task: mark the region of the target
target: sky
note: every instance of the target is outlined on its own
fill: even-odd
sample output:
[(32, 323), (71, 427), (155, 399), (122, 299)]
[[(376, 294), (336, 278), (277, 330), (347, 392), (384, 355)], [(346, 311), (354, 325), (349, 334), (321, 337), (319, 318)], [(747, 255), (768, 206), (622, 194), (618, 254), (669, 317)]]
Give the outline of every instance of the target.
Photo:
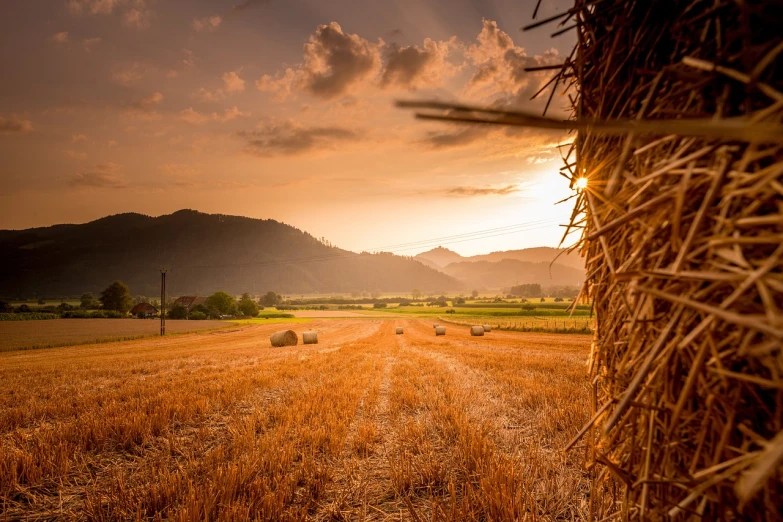
[[(535, 1), (430, 0), (210, 0), (8, 0), (0, 4), (0, 66), (5, 73), (0, 84), (0, 229), (15, 229), (90, 221), (113, 213), (136, 212), (156, 216), (182, 209), (274, 219), (294, 226), (352, 251), (385, 249), (409, 256), (440, 243), (464, 255), (536, 246), (557, 246), (572, 207), (555, 203), (573, 194), (560, 175), (562, 146), (571, 136), (545, 131), (464, 126), (415, 120), (412, 111), (394, 108), (394, 100), (444, 100), (542, 111), (549, 93), (530, 102), (530, 97), (548, 81), (551, 72), (523, 72), (524, 67), (562, 63), (575, 44), (570, 32), (552, 39), (553, 25), (524, 33), (519, 28), (531, 22)], [(570, 1), (542, 0), (538, 19), (565, 11)], [(523, 224), (469, 241), (439, 238)], [(548, 114), (566, 116), (565, 99), (558, 90)]]

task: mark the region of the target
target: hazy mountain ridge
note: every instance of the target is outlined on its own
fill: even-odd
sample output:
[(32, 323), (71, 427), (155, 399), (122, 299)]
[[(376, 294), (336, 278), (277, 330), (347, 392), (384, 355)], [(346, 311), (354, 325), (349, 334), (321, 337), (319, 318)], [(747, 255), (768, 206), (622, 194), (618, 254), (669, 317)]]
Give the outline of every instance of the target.
[(561, 249), (546, 247), (539, 247), (517, 250), (493, 252), (488, 254), (464, 257), (446, 248), (437, 248), (417, 255), (413, 258), (458, 279), (471, 288), (490, 288), (497, 289), (519, 284), (538, 283), (544, 286), (575, 286), (585, 279), (584, 260), (575, 253), (567, 254)]
[(233, 216), (205, 214), (190, 210), (182, 210), (169, 215), (154, 217), (131, 213), (108, 216), (85, 224), (65, 225), (14, 231), (0, 231), (0, 295), (7, 297), (42, 295), (76, 295), (88, 291), (97, 292), (117, 278), (130, 286), (132, 293), (153, 296), (159, 292), (160, 267), (170, 268), (167, 284), (169, 294), (205, 294), (219, 290), (260, 293), (268, 290), (289, 293), (369, 291), (409, 291), (413, 288), (435, 291), (457, 290), (463, 285), (451, 277), (407, 258), (388, 254), (358, 254), (325, 245), (309, 234), (277, 221)]

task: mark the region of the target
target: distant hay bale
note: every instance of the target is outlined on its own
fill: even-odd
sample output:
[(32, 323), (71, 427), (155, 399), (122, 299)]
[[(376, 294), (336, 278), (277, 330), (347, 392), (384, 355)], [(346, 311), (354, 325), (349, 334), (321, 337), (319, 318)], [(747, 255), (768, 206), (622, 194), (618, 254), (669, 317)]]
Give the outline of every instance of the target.
[(298, 344), (298, 337), (296, 333), (292, 330), (284, 330), (273, 333), (270, 337), (271, 344), (275, 347), (294, 346)]
[(318, 344), (317, 332), (313, 331), (307, 331), (302, 333), (303, 344)]
[(401, 327), (397, 327), (396, 330), (396, 334), (403, 334), (403, 328)]
[(484, 336), (485, 331), (485, 327), (483, 326), (472, 326), (471, 329), (471, 336)]
[(437, 324), (433, 324), (433, 328), (437, 328), (440, 326)]
[(491, 332), (491, 325), (486, 324), (482, 326), (485, 333), (486, 332)]
[(446, 331), (445, 327), (441, 326), (436, 326), (435, 331), (436, 336), (445, 335)]

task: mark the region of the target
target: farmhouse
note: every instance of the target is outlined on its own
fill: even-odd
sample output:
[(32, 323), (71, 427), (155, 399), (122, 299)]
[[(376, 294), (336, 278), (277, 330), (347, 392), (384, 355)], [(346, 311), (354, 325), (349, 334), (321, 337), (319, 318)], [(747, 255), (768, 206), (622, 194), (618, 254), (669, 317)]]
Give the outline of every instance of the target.
[(195, 296), (182, 296), (174, 301), (173, 306), (179, 305), (183, 306), (190, 312), (192, 308), (198, 305), (205, 305), (207, 297)]
[(147, 318), (156, 316), (158, 313), (158, 309), (152, 305), (148, 303), (139, 303), (132, 308), (130, 312), (132, 316), (138, 316), (142, 315)]

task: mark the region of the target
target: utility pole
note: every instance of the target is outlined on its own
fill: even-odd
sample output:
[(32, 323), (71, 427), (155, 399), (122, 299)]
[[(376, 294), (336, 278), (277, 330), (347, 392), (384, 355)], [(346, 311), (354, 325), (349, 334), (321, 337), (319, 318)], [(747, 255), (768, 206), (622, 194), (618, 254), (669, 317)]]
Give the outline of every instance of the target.
[(160, 317), (161, 321), (161, 336), (165, 336), (165, 323), (166, 301), (166, 277), (167, 269), (163, 267), (160, 271), (161, 275), (161, 313)]

